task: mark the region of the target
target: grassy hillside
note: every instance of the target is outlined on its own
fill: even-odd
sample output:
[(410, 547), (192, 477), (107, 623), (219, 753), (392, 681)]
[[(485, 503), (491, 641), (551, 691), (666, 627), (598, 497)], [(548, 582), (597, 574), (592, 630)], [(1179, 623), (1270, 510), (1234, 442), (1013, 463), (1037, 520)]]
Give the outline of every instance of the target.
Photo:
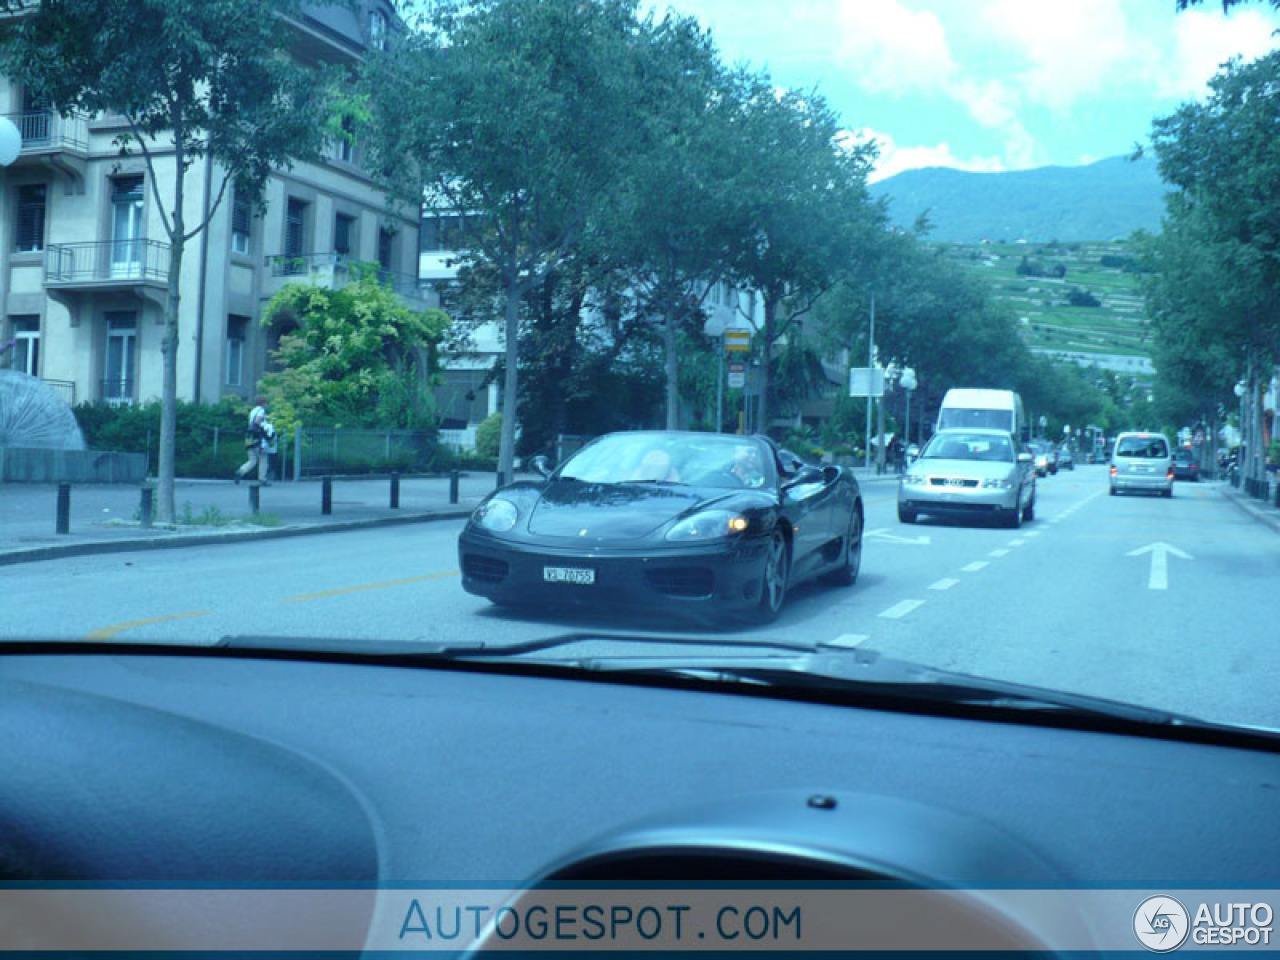
[[(1133, 252), (1128, 242), (1037, 244), (943, 244), (945, 253), (992, 284), (997, 299), (1011, 305), (1029, 346), (1075, 353), (1110, 354), (1150, 358), (1150, 346), (1138, 273), (1132, 272)], [(1018, 272), (1025, 262), (1024, 271), (1045, 274), (1037, 276)], [(1078, 305), (1072, 303), (1073, 290)]]

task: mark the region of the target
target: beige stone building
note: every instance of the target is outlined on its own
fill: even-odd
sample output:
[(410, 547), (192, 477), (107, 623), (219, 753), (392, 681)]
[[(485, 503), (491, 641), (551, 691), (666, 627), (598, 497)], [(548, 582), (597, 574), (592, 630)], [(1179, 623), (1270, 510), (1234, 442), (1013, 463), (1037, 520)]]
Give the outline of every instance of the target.
[[(0, 366), (17, 368), (55, 384), (69, 402), (141, 403), (161, 396), (163, 311), (170, 249), (142, 156), (122, 157), (112, 140), (124, 130), (123, 121), (108, 116), (63, 118), (31, 101), (17, 78), (0, 78), (0, 108), (23, 134), (20, 157), (0, 173)], [(408, 301), (426, 303), (418, 280), (419, 210), (394, 206), (363, 165), (360, 144), (334, 143), (321, 163), (301, 163), (270, 178), (262, 212), (229, 189), (206, 230), (188, 243), (182, 266), (178, 398), (214, 402), (227, 395), (252, 396), (279, 331), (264, 329), (260, 321), (266, 301), (287, 282), (303, 279), (337, 287), (349, 281), (353, 261), (371, 261)], [(301, 62), (357, 62), (371, 47), (385, 44), (396, 21), (391, 0), (357, 0), (353, 4), (308, 6), (292, 24), (293, 53)], [(219, 168), (202, 160), (188, 172), (185, 216), (189, 224), (205, 218), (223, 181)], [(172, 197), (173, 157), (157, 143), (155, 168), (162, 197)]]

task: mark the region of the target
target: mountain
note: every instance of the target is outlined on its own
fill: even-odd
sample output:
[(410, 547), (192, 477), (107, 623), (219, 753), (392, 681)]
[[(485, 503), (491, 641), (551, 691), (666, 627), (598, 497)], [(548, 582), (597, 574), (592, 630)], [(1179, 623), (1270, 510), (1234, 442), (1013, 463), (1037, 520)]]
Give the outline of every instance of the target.
[(869, 186), (872, 197), (887, 197), (893, 224), (908, 228), (924, 213), (932, 226), (930, 240), (967, 243), (994, 242), (1105, 241), (1129, 236), (1136, 229), (1159, 231), (1166, 186), (1160, 178), (1155, 161), (1148, 156), (1135, 162), (1126, 157), (1116, 157), (1077, 167), (1054, 166), (996, 173), (967, 172), (948, 168), (928, 168), (905, 171)]

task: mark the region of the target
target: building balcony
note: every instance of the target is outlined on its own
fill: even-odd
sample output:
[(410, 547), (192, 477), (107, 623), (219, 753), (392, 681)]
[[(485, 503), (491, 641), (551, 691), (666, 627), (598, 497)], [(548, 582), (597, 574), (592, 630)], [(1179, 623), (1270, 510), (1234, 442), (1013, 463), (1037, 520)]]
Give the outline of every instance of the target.
[(374, 264), (357, 260), (340, 253), (312, 253), (297, 255), (280, 254), (267, 257), (268, 274), (272, 281), (269, 285), (269, 293), (274, 294), (287, 282), (304, 282), (334, 290), (340, 289), (369, 273), (404, 299), (413, 301), (415, 306), (425, 305), (430, 295), (430, 289), (416, 277), (379, 268)]
[(70, 177), (76, 186), (77, 192), (83, 190), (89, 145), (88, 122), (85, 116), (77, 114), (65, 117), (52, 110), (30, 110), (5, 115), (17, 128), (21, 137), (21, 150), (12, 167), (49, 166)]
[(51, 244), (46, 247), (44, 265), (44, 284), (47, 290), (71, 292), (119, 289), (134, 290), (144, 295), (163, 294), (167, 287), (171, 250), (169, 244), (143, 239), (133, 239), (123, 241)]

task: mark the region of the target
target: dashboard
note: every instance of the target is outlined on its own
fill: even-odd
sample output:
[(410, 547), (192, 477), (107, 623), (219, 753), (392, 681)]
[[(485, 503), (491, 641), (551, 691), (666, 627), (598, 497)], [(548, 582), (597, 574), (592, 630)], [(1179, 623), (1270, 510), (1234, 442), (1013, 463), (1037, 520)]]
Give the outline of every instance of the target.
[[(42, 651), (0, 654), (0, 875), (7, 885), (179, 889), (513, 890), (670, 884), (714, 890), (717, 884), (860, 885), (893, 890), (1280, 888), (1280, 755), (1275, 750), (913, 712), (863, 709), (802, 699), (595, 678), (573, 679), (490, 669), (404, 667), (333, 657), (231, 655), (168, 650)], [(1014, 917), (962, 897), (951, 905), (978, 925), (1031, 948), (1043, 944)], [(343, 921), (370, 930), (388, 919), (372, 893)], [(354, 954), (369, 942), (346, 938)]]

